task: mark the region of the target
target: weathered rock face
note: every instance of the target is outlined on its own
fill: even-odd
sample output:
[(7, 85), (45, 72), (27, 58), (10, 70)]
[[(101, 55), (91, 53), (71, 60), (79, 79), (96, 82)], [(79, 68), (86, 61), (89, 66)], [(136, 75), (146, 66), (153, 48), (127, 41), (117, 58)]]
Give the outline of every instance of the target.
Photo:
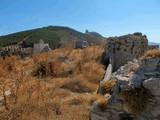
[(149, 59), (138, 60), (134, 59), (133, 62), (129, 62), (123, 66), (119, 68), (116, 72), (114, 72), (111, 79), (117, 79), (117, 83), (113, 90), (105, 111), (102, 111), (98, 109), (97, 110), (98, 102), (97, 100), (93, 105), (91, 109), (91, 120), (160, 120), (160, 58), (152, 59), (147, 58)]
[(111, 52), (110, 48), (112, 49), (114, 61), (113, 64), (113, 71), (117, 70), (119, 67), (125, 65), (127, 61), (131, 61), (135, 58), (137, 58), (147, 50), (148, 46), (148, 41), (146, 36), (141, 33), (133, 33), (135, 34), (131, 34), (118, 37), (111, 37), (107, 39), (107, 43), (106, 52), (107, 55), (110, 51)]

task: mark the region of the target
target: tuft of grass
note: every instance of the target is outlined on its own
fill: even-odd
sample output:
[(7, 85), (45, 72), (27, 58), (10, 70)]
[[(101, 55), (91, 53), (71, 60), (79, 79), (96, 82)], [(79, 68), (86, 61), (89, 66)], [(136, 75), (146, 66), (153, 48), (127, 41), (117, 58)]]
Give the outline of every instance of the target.
[(69, 99), (69, 104), (72, 105), (82, 105), (85, 100), (84, 97), (78, 96), (75, 97), (70, 100)]
[(95, 101), (99, 100), (106, 99), (105, 97), (98, 94), (92, 94), (91, 96), (90, 94), (88, 101), (89, 99), (89, 104), (92, 105)]
[(141, 57), (144, 58), (160, 58), (160, 49), (152, 49), (154, 50), (149, 50), (145, 52), (145, 54)]
[(134, 114), (140, 114), (145, 111), (148, 105), (149, 105), (151, 101), (154, 97), (154, 96), (151, 92), (151, 91), (141, 86), (140, 87), (128, 86), (124, 88), (123, 88), (121, 92), (120, 93), (120, 94), (124, 100), (124, 103), (130, 112)]
[(99, 94), (104, 95), (108, 93), (108, 94), (112, 94), (112, 91), (115, 86), (117, 82), (116, 80), (110, 80), (106, 81), (100, 84), (100, 86), (98, 92)]

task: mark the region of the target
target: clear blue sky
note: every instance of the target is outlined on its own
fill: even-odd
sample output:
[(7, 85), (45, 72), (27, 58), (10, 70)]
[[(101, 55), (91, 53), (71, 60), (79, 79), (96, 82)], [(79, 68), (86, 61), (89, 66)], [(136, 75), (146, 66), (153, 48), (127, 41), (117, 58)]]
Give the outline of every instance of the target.
[(90, 31), (95, 31), (101, 34), (106, 37), (113, 36), (117, 36), (122, 35), (139, 31), (147, 35), (149, 40), (155, 42), (160, 42), (160, 0), (0, 0), (0, 35), (4, 35), (20, 31), (25, 30), (42, 27), (50, 25), (63, 26), (67, 26), (75, 29), (79, 31), (83, 32), (87, 29)]

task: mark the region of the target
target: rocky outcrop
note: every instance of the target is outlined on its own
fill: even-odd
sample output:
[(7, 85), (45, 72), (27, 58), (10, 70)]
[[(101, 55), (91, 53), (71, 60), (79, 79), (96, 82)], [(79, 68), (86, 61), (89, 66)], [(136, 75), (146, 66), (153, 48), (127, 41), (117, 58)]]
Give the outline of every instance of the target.
[(113, 52), (113, 71), (115, 71), (121, 66), (122, 66), (128, 62), (126, 61), (131, 61), (135, 58), (137, 58), (141, 55), (147, 50), (148, 46), (148, 41), (146, 35), (142, 35), (142, 33), (137, 33), (139, 32), (132, 34), (130, 34), (118, 37), (111, 37), (107, 38), (106, 54), (106, 58), (108, 58), (108, 54), (109, 56), (110, 52)]
[(134, 59), (132, 62), (130, 61), (126, 64), (118, 69), (116, 72), (114, 72), (111, 79), (116, 79), (117, 81), (116, 85), (112, 87), (112, 92), (108, 93), (104, 95), (108, 101), (107, 105), (103, 111), (98, 107), (100, 103), (97, 101), (92, 105), (91, 112), (91, 120), (159, 120), (160, 118), (160, 58), (153, 59), (149, 58), (141, 60)]

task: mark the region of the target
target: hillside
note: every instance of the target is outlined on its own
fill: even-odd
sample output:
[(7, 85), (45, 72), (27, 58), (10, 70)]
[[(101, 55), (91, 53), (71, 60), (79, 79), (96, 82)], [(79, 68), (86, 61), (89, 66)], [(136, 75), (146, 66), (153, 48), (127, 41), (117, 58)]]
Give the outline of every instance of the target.
[(49, 26), (47, 27), (40, 28), (24, 31), (15, 33), (3, 36), (0, 36), (0, 47), (2, 47), (14, 44), (21, 44), (25, 47), (32, 47), (33, 45), (33, 43), (39, 42), (40, 39), (43, 39), (45, 43), (49, 43), (50, 47), (53, 48), (57, 47), (62, 43), (72, 44), (76, 41), (81, 40), (85, 40), (89, 39), (90, 41), (88, 42), (91, 42), (91, 39), (102, 38), (101, 36), (95, 36), (90, 34), (90, 36), (88, 37), (83, 33), (77, 31), (73, 29), (68, 27), (54, 26)]

